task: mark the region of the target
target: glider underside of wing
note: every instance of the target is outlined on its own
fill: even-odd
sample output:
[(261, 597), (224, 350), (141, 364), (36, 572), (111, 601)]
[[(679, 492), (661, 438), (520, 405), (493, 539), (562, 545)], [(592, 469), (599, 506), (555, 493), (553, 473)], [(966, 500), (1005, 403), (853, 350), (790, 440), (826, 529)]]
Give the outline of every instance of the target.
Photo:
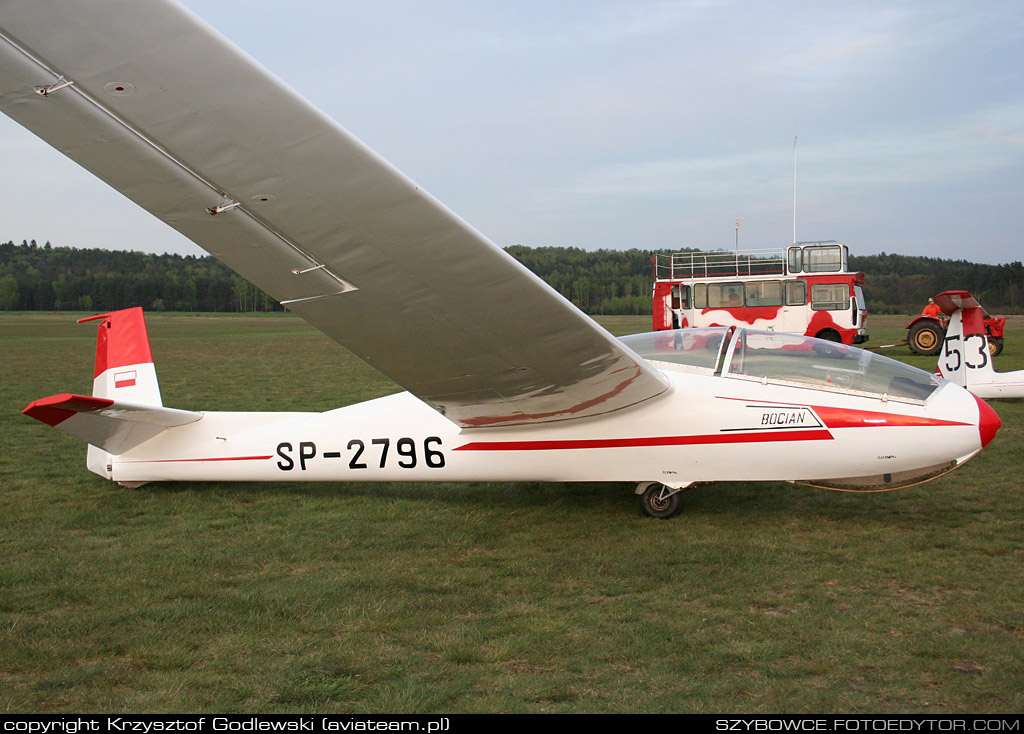
[(0, 24), (0, 110), (205, 249), (316, 327), (458, 424), (478, 427), (525, 424), (602, 414), (644, 401), (667, 390), (665, 377), (616, 340), (556, 292), (184, 8), (168, 0), (93, 0), (89, 2), (4, 0)]

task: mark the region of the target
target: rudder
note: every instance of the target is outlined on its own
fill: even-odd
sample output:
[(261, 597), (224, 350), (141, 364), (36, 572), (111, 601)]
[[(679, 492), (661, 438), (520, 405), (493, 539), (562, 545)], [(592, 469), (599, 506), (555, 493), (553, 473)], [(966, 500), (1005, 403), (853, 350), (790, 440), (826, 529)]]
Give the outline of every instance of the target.
[[(99, 320), (94, 371), (93, 396), (155, 406), (163, 406), (143, 312), (140, 306), (80, 319), (78, 323)], [(87, 455), (87, 467), (96, 474), (109, 478), (110, 454), (95, 446), (89, 444)]]
[(145, 405), (163, 406), (143, 312), (140, 306), (78, 320), (80, 323), (99, 320), (92, 396)]

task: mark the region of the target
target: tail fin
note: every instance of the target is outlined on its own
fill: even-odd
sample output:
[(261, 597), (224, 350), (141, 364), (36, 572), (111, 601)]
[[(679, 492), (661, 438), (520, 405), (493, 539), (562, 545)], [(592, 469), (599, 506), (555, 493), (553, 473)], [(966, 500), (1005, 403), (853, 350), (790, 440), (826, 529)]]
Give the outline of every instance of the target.
[(64, 394), (54, 396), (33, 402), (22, 412), (88, 442), (87, 467), (95, 473), (110, 479), (111, 456), (127, 451), (171, 427), (199, 420), (202, 414), (163, 408), (157, 377), (142, 309), (137, 307), (83, 319), (79, 322), (99, 320), (92, 397)]
[(136, 307), (82, 319), (78, 323), (100, 320), (98, 328), (93, 390), (93, 397), (105, 398), (152, 406), (163, 406), (142, 308)]
[[(93, 397), (123, 400), (147, 405), (162, 406), (162, 402), (143, 312), (139, 306), (79, 320), (79, 324), (100, 319), (98, 327), (93, 388)], [(110, 454), (91, 442), (87, 451), (87, 467), (93, 472), (109, 478)]]
[(934, 297), (934, 301), (950, 319), (943, 347), (938, 360), (938, 368), (943, 377), (969, 390), (972, 382), (992, 382), (994, 373), (985, 330), (983, 310), (977, 300), (966, 291), (947, 291)]

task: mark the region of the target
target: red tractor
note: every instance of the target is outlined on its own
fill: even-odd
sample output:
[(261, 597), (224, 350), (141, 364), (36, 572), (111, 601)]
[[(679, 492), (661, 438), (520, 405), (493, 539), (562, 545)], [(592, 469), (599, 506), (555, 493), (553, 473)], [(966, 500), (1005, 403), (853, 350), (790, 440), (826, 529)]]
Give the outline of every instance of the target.
[[(919, 355), (930, 356), (936, 355), (941, 351), (948, 321), (925, 315), (919, 315), (907, 325), (908, 333), (907, 343), (912, 352)], [(1003, 348), (1003, 341), (1005, 318), (992, 316), (986, 312), (983, 312), (986, 333), (990, 355), (994, 357), (1000, 354)]]

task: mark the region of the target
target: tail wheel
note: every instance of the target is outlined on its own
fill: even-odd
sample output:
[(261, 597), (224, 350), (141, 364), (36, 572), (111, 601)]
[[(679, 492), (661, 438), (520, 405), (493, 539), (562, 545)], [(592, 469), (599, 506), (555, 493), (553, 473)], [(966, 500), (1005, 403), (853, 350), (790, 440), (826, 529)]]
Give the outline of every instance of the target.
[(916, 323), (910, 330), (908, 337), (908, 345), (913, 353), (924, 356), (933, 356), (939, 353), (943, 338), (945, 332), (937, 322), (928, 320)]
[(990, 357), (996, 357), (1003, 351), (1003, 339), (1001, 338), (988, 337), (988, 346)]
[(682, 509), (682, 501), (681, 496), (682, 490), (670, 488), (660, 483), (651, 483), (639, 497), (641, 507), (644, 513), (651, 517), (662, 519), (668, 519), (677, 515)]

